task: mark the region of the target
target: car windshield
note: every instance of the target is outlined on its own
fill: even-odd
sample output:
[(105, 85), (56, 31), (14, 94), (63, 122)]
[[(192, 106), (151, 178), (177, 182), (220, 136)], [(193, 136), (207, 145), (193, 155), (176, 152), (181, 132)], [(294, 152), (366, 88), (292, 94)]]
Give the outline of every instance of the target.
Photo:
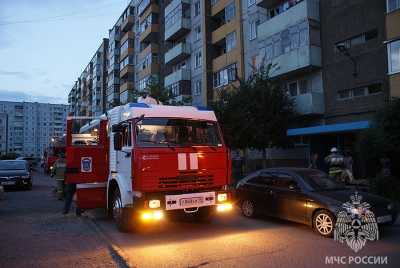
[(0, 170), (24, 170), (26, 169), (26, 165), (25, 161), (0, 161)]
[(216, 122), (194, 120), (180, 119), (154, 118), (148, 118), (142, 120), (137, 126), (136, 132), (138, 145), (144, 147), (156, 147), (179, 146), (222, 146), (222, 141), (217, 126)]
[(316, 191), (335, 190), (344, 189), (345, 185), (336, 181), (328, 176), (326, 173), (316, 170), (306, 170), (302, 171), (299, 171), (299, 172), (307, 183)]

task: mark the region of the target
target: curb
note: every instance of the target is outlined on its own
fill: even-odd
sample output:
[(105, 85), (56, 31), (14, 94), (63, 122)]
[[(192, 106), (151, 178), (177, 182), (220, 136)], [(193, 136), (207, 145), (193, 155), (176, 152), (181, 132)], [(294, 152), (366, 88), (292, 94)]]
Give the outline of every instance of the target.
[(108, 246), (108, 248), (113, 258), (119, 265), (119, 267), (129, 268), (130, 267), (135, 267), (137, 266), (133, 265), (128, 256), (123, 250), (122, 248), (121, 248), (111, 241), (111, 239), (105, 232), (102, 228), (96, 221), (92, 215), (88, 214), (84, 216), (87, 220), (88, 219), (87, 223), (98, 233), (101, 238)]

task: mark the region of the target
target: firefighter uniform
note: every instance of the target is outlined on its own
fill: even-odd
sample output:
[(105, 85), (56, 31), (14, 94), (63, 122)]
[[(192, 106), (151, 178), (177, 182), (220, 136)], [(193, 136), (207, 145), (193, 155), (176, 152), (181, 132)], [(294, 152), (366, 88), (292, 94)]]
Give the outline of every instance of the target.
[(57, 196), (59, 200), (63, 199), (64, 195), (64, 183), (66, 167), (66, 163), (65, 158), (60, 158), (55, 162), (54, 167), (54, 177), (57, 183)]

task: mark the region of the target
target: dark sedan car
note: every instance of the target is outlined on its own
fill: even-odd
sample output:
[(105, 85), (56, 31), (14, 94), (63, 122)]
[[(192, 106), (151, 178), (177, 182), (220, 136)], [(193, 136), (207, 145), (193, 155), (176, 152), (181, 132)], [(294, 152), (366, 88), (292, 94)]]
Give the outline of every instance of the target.
[[(237, 196), (243, 215), (247, 217), (251, 217), (257, 214), (262, 214), (305, 224), (311, 226), (320, 234), (324, 236), (332, 236), (337, 213), (341, 210), (343, 203), (350, 201), (350, 197), (356, 190), (347, 188), (346, 186), (331, 179), (323, 172), (317, 170), (302, 168), (272, 168), (257, 171), (247, 176), (238, 183), (236, 191)], [(376, 217), (378, 224), (385, 223), (393, 223), (397, 217), (397, 211), (393, 203), (381, 197), (364, 192), (359, 192), (365, 202), (369, 203)]]
[(24, 160), (0, 160), (0, 183), (4, 188), (11, 187), (22, 187), (26, 189), (32, 189), (32, 179), (30, 171), (29, 163)]

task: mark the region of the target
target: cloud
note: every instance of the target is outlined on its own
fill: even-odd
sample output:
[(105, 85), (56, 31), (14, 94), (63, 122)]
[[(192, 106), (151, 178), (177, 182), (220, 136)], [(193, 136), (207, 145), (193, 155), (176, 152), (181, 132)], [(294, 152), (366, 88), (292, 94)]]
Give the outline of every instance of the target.
[(19, 78), (26, 79), (30, 78), (30, 75), (24, 72), (16, 71), (8, 71), (0, 70), (0, 76), (14, 76)]
[(21, 101), (30, 102), (38, 102), (47, 103), (62, 104), (66, 104), (67, 100), (63, 98), (40, 95), (31, 95), (31, 94), (18, 91), (13, 91), (0, 89), (0, 101), (8, 101), (23, 102)]

